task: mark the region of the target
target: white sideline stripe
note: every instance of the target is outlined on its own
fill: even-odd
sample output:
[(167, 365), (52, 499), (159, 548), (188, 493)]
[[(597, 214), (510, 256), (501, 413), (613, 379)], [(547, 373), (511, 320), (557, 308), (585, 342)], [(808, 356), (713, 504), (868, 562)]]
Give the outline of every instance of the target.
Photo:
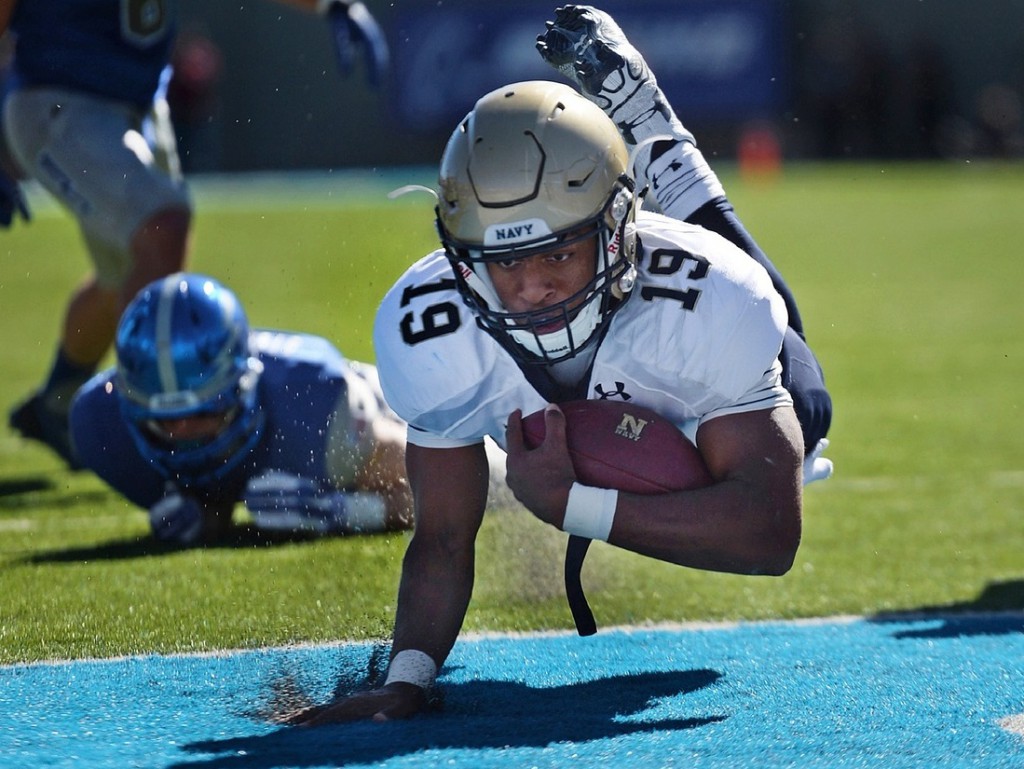
[[(106, 658), (51, 659), (0, 665), (0, 670), (7, 670), (41, 666), (110, 663), (153, 658), (175, 659), (225, 658), (235, 655), (355, 647), (372, 647), (388, 641), (374, 640), (343, 640), (323, 642), (307, 642), (266, 647), (255, 647), (161, 654), (157, 653), (139, 653)], [(634, 625), (609, 626), (598, 630), (598, 635), (658, 632), (700, 632), (764, 626), (793, 626), (798, 627), (851, 624), (860, 621), (871, 621), (872, 617), (864, 615), (836, 615), (824, 617), (781, 619), (675, 622), (663, 622)], [(923, 612), (883, 613), (874, 617), (887, 623), (940, 622), (949, 619), (960, 621), (973, 619), (1024, 618), (1024, 609), (1005, 611), (938, 613)], [(471, 631), (459, 635), (458, 643), (506, 639), (525, 639), (576, 636), (574, 629), (539, 631)]]

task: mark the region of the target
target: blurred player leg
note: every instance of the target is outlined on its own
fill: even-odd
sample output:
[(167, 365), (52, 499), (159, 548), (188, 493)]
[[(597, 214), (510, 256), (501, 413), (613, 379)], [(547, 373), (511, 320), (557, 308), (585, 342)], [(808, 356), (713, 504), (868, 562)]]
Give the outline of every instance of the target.
[(139, 288), (154, 279), (181, 269), (185, 262), (192, 208), (178, 168), (173, 136), (167, 114), (151, 116), (147, 124), (153, 127), (144, 139), (142, 118), (127, 107), (53, 88), (14, 93), (5, 107), (5, 131), (18, 162), (75, 215), (96, 270), (71, 295), (63, 320), (59, 345), (51, 370), (43, 386), (10, 412), (10, 426), (25, 437), (45, 443), (75, 468), (67, 433), (68, 410), (73, 393), (91, 376), (111, 345), (119, 313)]

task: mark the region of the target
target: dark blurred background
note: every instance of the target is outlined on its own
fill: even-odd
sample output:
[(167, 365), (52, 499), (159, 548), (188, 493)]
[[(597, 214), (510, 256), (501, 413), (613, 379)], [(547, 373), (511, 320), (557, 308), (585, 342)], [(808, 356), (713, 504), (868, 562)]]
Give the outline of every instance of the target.
[[(704, 152), (727, 158), (762, 153), (793, 159), (893, 159), (1017, 157), (1024, 155), (1021, 119), (1024, 84), (1024, 3), (1019, 0), (686, 0), (611, 0), (598, 6), (611, 13), (647, 59), (684, 123), (695, 132)], [(485, 2), (469, 0), (365, 0), (390, 40), (394, 67), (387, 82), (377, 91), (366, 85), (361, 61), (347, 79), (337, 71), (326, 21), (264, 0), (181, 0), (181, 29), (171, 101), (187, 172), (434, 165), (452, 128), (480, 95), (507, 82), (536, 78), (560, 79), (535, 53), (534, 42), (558, 2)]]

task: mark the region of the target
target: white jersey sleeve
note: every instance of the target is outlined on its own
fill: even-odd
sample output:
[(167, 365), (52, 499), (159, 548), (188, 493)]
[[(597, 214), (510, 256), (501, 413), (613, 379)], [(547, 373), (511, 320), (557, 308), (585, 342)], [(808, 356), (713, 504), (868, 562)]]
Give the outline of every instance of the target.
[(385, 296), (377, 312), (374, 327), (374, 341), (378, 371), (384, 395), (392, 409), (409, 424), (408, 442), (429, 447), (453, 447), (478, 443), (488, 434), (503, 445), (505, 423), (510, 412), (519, 407), (526, 413), (543, 407), (545, 401), (529, 384), (510, 356), (486, 333), (477, 326), (475, 318), (458, 293), (449, 262), (440, 249), (415, 263)]

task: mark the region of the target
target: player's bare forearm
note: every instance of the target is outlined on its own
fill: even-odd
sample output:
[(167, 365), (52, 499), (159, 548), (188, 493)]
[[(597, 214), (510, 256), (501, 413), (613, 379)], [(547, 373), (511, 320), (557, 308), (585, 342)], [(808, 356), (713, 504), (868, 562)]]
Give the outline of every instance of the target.
[(791, 408), (774, 409), (720, 417), (703, 424), (696, 438), (715, 482), (706, 488), (653, 496), (620, 493), (609, 542), (622, 548), (689, 567), (733, 573), (779, 575), (791, 568), (801, 537), (802, 491), (800, 471), (804, 449), (799, 426)]
[(475, 541), (485, 508), (489, 473), (485, 451), (482, 444), (452, 449), (430, 449), (409, 445), (406, 456), (409, 479), (415, 502), (415, 533), (404, 558), (393, 641), (393, 654), (405, 649), (416, 649), (429, 654), (440, 668), (450, 651), (461, 628), (473, 587)]
[[(403, 681), (395, 681), (371, 690), (361, 692), (321, 705), (305, 708), (297, 712), (286, 714), (280, 719), (281, 723), (303, 727), (313, 727), (336, 723), (363, 720), (382, 722), (413, 717), (427, 706), (427, 690), (415, 684)], [(429, 573), (423, 575), (421, 558), (429, 556), (429, 548), (419, 548), (413, 540), (404, 561), (396, 622), (396, 639), (393, 644), (392, 655), (404, 649), (416, 649), (425, 652), (433, 658), (438, 668), (444, 660), (461, 623), (461, 618), (456, 624), (454, 632), (444, 630), (437, 636), (451, 641), (431, 641), (436, 631), (431, 603), (439, 586), (431, 584), (416, 584), (419, 577), (433, 578)], [(413, 638), (412, 645), (402, 645), (401, 637)], [(410, 629), (402, 634), (398, 629), (404, 627)]]
[[(486, 503), (488, 472), (486, 453), (482, 444), (454, 449), (427, 449), (410, 445), (406, 454), (409, 480), (415, 498), (416, 516), (415, 531), (403, 561), (392, 647), (392, 658), (401, 651), (412, 650), (428, 654), (439, 669), (444, 663), (461, 629), (473, 587), (475, 540)], [(427, 702), (425, 690), (411, 683), (391, 682), (382, 687), (289, 715), (281, 722), (301, 726), (313, 726), (344, 721), (365, 720), (383, 721), (412, 716), (424, 708)]]
[[(469, 602), (473, 581), (473, 549), (456, 553), (440, 538), (416, 534), (411, 542), (404, 559), (391, 657), (404, 650), (416, 650), (428, 654), (439, 668), (447, 657), (459, 632)], [(359, 693), (324, 705), (308, 708), (280, 719), (283, 723), (299, 726), (318, 726), (333, 723), (358, 720), (386, 721), (410, 717), (423, 710), (427, 703), (426, 690), (411, 683), (392, 682), (376, 689)]]
[(396, 613), (392, 654), (408, 649), (419, 650), (429, 655), (440, 668), (454, 644), (462, 625), (472, 592), (474, 575), (474, 556), (472, 543), (466, 548), (452, 548), (449, 543), (435, 536), (418, 532), (410, 543), (404, 559)]

